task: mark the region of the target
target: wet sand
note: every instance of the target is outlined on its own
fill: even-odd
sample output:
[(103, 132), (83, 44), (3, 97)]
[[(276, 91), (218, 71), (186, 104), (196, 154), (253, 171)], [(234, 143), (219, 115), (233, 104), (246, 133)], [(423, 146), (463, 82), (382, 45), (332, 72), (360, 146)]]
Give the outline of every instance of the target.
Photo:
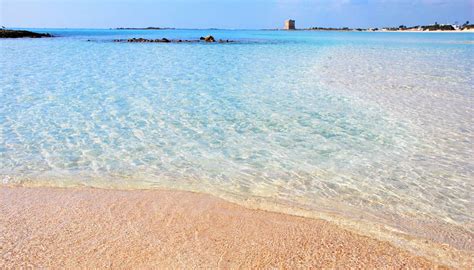
[(437, 266), (426, 259), (407, 252), (384, 242), (355, 234), (326, 221), (250, 209), (204, 194), (176, 191), (154, 190), (139, 190), (129, 191), (80, 188), (70, 189), (44, 188), (0, 187), (0, 268), (25, 266), (44, 267), (85, 267), (89, 268), (102, 267), (129, 268), (133, 267), (216, 268), (321, 268), (433, 268)]

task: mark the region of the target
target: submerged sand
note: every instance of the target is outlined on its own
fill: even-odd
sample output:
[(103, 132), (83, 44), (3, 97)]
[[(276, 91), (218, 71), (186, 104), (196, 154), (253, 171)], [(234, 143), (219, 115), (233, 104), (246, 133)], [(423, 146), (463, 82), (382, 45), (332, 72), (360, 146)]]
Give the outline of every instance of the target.
[(133, 267), (214, 268), (321, 268), (432, 268), (437, 266), (424, 258), (416, 256), (387, 243), (355, 234), (326, 221), (250, 209), (204, 194), (176, 191), (152, 190), (139, 190), (129, 191), (80, 188), (68, 189), (46, 188), (0, 187), (0, 268), (25, 266), (62, 268), (81, 267), (91, 268), (102, 267), (129, 268)]

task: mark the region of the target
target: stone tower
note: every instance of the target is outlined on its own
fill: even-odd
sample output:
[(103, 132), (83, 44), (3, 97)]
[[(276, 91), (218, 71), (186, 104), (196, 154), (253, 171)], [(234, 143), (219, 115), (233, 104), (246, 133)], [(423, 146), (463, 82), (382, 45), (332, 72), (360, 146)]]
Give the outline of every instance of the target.
[(284, 29), (287, 30), (295, 30), (295, 21), (290, 19), (288, 20), (286, 20), (285, 23)]

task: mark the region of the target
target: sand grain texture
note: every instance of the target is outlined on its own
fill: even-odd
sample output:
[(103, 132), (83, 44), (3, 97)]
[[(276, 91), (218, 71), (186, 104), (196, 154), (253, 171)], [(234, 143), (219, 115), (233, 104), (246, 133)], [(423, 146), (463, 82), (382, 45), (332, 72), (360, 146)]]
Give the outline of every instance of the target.
[(324, 221), (262, 211), (250, 210), (208, 195), (176, 191), (123, 191), (117, 190), (2, 187), (0, 191), (0, 268), (18, 266), (53, 267), (112, 267), (119, 268), (142, 267), (166, 267), (185, 268), (196, 267), (225, 268), (299, 268), (304, 267), (349, 268), (382, 268), (431, 268), (436, 267), (431, 262), (394, 247), (389, 244), (355, 234)]

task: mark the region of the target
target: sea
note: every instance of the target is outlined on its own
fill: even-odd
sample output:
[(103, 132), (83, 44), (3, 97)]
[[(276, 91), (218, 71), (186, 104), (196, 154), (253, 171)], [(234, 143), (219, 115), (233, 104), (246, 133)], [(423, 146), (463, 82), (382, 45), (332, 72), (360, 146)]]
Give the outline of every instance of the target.
[[(28, 29), (53, 34), (54, 38), (0, 39), (0, 186), (91, 187), (117, 189), (177, 189), (210, 194), (249, 207), (311, 217), (323, 218), (402, 244), (415, 241), (445, 246), (464, 252), (474, 252), (474, 95), (474, 33), (411, 33), (188, 29), (155, 30), (77, 29)], [(231, 43), (126, 43), (113, 40), (131, 38), (196, 40), (208, 34)]]

